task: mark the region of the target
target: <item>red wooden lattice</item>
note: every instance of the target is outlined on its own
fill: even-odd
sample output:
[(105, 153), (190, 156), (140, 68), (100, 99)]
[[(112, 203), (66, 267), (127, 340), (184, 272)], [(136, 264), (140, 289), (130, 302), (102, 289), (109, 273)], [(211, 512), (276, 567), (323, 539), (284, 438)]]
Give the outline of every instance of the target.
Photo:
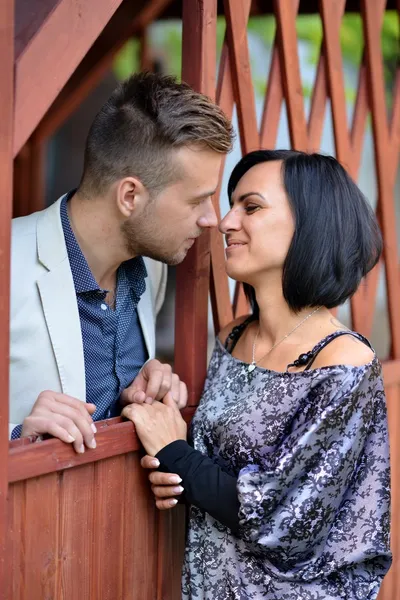
[[(400, 532), (397, 524), (400, 508), (399, 471), (400, 448), (396, 434), (399, 427), (400, 377), (400, 282), (397, 243), (394, 187), (398, 170), (400, 146), (400, 67), (397, 71), (393, 94), (393, 108), (391, 118), (387, 116), (380, 35), (386, 4), (385, 0), (362, 0), (361, 7), (365, 43), (352, 122), (348, 124), (340, 38), (340, 27), (346, 4), (345, 0), (320, 0), (319, 7), (323, 30), (323, 38), (312, 96), (310, 115), (306, 118), (300, 73), (296, 28), (299, 0), (274, 0), (274, 10), (277, 26), (260, 129), (258, 132), (246, 30), (251, 4), (250, 0), (223, 0), (226, 20), (226, 34), (221, 56), (216, 93), (217, 101), (230, 118), (236, 104), (242, 153), (255, 149), (275, 147), (282, 105), (285, 101), (289, 127), (291, 146), (298, 150), (319, 151), (328, 99), (331, 107), (336, 157), (357, 181), (368, 115), (372, 117), (376, 172), (378, 188), (377, 214), (383, 232), (385, 247), (383, 258), (359, 289), (351, 302), (352, 327), (367, 336), (371, 335), (380, 268), (385, 265), (386, 285), (391, 337), (391, 352), (384, 364), (384, 376), (388, 400), (393, 478), (393, 538), (394, 566), (400, 555)], [(216, 333), (236, 316), (249, 312), (240, 284), (236, 286), (233, 304), (230, 299), (228, 281), (224, 268), (224, 246), (220, 235), (215, 230), (210, 237), (211, 263), (210, 286), (214, 323)], [(205, 375), (203, 356), (206, 332), (202, 329), (202, 351), (185, 358), (192, 368), (192, 403), (196, 403)], [(387, 577), (380, 596), (381, 600), (392, 600), (400, 596), (400, 586), (397, 580), (397, 570), (395, 565)], [(188, 329), (180, 329), (179, 320), (182, 316), (177, 304), (177, 345), (187, 349)], [(207, 304), (204, 295), (202, 306), (188, 320), (206, 319)], [(213, 201), (219, 215), (219, 189)], [(186, 265), (180, 267), (183, 280)], [(202, 283), (206, 289), (205, 273)], [(210, 3), (200, 2), (204, 7)]]

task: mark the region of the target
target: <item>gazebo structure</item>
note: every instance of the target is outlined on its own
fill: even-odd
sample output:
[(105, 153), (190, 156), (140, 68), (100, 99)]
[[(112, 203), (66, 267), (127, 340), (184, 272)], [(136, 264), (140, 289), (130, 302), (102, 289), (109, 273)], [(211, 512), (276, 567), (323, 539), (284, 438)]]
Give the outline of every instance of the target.
[[(11, 215), (27, 214), (44, 206), (41, 170), (44, 143), (81, 102), (109, 68), (115, 54), (130, 36), (140, 37), (142, 68), (149, 66), (146, 29), (152, 21), (170, 16), (183, 18), (182, 79), (215, 99), (230, 117), (236, 104), (242, 152), (275, 145), (282, 104), (286, 105), (292, 148), (318, 151), (328, 104), (332, 113), (336, 155), (357, 181), (365, 132), (371, 117), (378, 192), (377, 213), (385, 239), (384, 257), (351, 301), (352, 327), (368, 337), (371, 332), (379, 273), (384, 267), (392, 348), (383, 365), (388, 405), (391, 442), (393, 511), (392, 528), (393, 565), (383, 584), (380, 600), (400, 600), (400, 437), (400, 279), (394, 191), (400, 153), (400, 68), (398, 64), (394, 85), (391, 114), (387, 115), (380, 31), (386, 9), (397, 10), (400, 18), (400, 0), (223, 0), (1, 0), (0, 5), (0, 282), (0, 376), (3, 392), (0, 407), (0, 597), (5, 600), (178, 600), (180, 596), (180, 568), (184, 539), (184, 509), (157, 513), (145, 475), (139, 466), (140, 447), (131, 423), (117, 418), (99, 423), (96, 449), (79, 456), (59, 440), (8, 440), (9, 271)], [(187, 383), (191, 394), (185, 414), (189, 420), (199, 399), (206, 371), (208, 298), (210, 292), (216, 332), (238, 314), (248, 311), (240, 286), (231, 304), (224, 264), (223, 240), (216, 231), (203, 234), (177, 272), (175, 369)], [(246, 30), (249, 14), (274, 13), (277, 27), (261, 125), (257, 125)], [(365, 44), (352, 123), (348, 124), (339, 30), (344, 11), (360, 12)], [(296, 17), (299, 11), (320, 13), (323, 36), (308, 121), (305, 115), (296, 32)], [(216, 39), (217, 13), (226, 17), (226, 33), (217, 74)], [(218, 211), (219, 191), (214, 202)]]

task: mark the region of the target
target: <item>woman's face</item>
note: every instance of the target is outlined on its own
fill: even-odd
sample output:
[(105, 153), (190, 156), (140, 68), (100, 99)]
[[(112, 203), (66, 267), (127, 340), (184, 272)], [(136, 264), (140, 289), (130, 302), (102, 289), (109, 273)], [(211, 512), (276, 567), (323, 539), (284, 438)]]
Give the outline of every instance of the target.
[(281, 276), (284, 262), (294, 233), (294, 220), (282, 181), (282, 161), (272, 161), (258, 164), (250, 169), (240, 180), (231, 198), (231, 209), (221, 222), (219, 228), (226, 237), (226, 268), (228, 275), (234, 279), (248, 283), (254, 286), (268, 272), (276, 272)]

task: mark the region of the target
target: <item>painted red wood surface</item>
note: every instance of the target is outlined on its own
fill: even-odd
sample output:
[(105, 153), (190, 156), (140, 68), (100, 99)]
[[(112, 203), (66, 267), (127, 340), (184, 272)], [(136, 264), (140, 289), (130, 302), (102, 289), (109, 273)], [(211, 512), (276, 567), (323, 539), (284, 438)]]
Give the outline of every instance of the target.
[(0, 4), (0, 107), (0, 252), (0, 382), (2, 393), (0, 404), (0, 590), (7, 590), (9, 579), (5, 544), (7, 528), (7, 492), (8, 470), (8, 400), (9, 378), (8, 372), (9, 354), (9, 309), (10, 251), (10, 223), (12, 207), (12, 154), (13, 120), (14, 72), (14, 0), (3, 0)]
[[(249, 0), (225, 0), (218, 5), (224, 9), (227, 29), (217, 77), (216, 72), (216, 0), (183, 0), (183, 78), (199, 90), (215, 98), (229, 116), (237, 109), (241, 150), (275, 146), (281, 111), (286, 108), (292, 147), (318, 151), (328, 108), (331, 112), (336, 155), (357, 180), (368, 119), (371, 114), (378, 192), (377, 212), (385, 240), (385, 255), (351, 302), (352, 326), (369, 337), (372, 329), (380, 270), (385, 270), (392, 349), (384, 364), (391, 440), (393, 507), (392, 534), (394, 564), (381, 589), (380, 600), (400, 600), (400, 445), (398, 433), (400, 426), (400, 293), (394, 190), (400, 154), (400, 67), (394, 81), (392, 114), (387, 116), (380, 35), (386, 0), (360, 0), (365, 47), (359, 74), (356, 100), (351, 122), (347, 118), (342, 56), (339, 41), (341, 19), (348, 4), (343, 0), (319, 0), (318, 8), (324, 33), (308, 119), (305, 114), (296, 37), (296, 15), (305, 3), (294, 0), (276, 0), (268, 5), (274, 12), (277, 25), (261, 123), (257, 124), (246, 28), (250, 11), (260, 10), (261, 3)], [(9, 599), (51, 598), (56, 600), (80, 597), (92, 600), (179, 600), (180, 564), (184, 545), (184, 516), (182, 508), (161, 515), (156, 509), (140, 461), (140, 447), (131, 423), (115, 419), (99, 424), (97, 449), (79, 456), (56, 439), (33, 443), (26, 440), (11, 443), (9, 454), (0, 448), (0, 526), (5, 527), (6, 520), (4, 496), (8, 474), (9, 486), (7, 549), (0, 549), (0, 561), (7, 557), (9, 586), (2, 587)], [(42, 148), (47, 138), (89, 92), (109, 65), (114, 52), (130, 33), (143, 32), (153, 17), (175, 3), (169, 0), (141, 1), (140, 6), (115, 0), (96, 2), (96, 19), (88, 19), (88, 3), (75, 30), (79, 3), (72, 0), (40, 0), (40, 9), (32, 18), (17, 11), (18, 22), (14, 150), (26, 143), (16, 162), (16, 214), (24, 214), (40, 204), (40, 185), (32, 183), (39, 173), (37, 147)], [(248, 310), (240, 285), (231, 304), (225, 271), (223, 242), (215, 231), (200, 238), (178, 272), (176, 311), (176, 369), (189, 385), (191, 408), (184, 412), (189, 420), (199, 399), (206, 371), (208, 297), (210, 290), (216, 331), (238, 314)], [(0, 2), (1, 114), (10, 116), (0, 121), (1, 192), (0, 251), (8, 259), (11, 200), (12, 112), (12, 0)], [(1, 260), (0, 331), (0, 378), (5, 399), (8, 382), (8, 260)], [(79, 37), (74, 53), (54, 68), (55, 53), (39, 63), (36, 80), (31, 65), (48, 50), (52, 34), (64, 29), (70, 41)], [(5, 426), (7, 408), (0, 409), (0, 435)], [(26, 201), (26, 190), (36, 188), (35, 202)], [(28, 138), (44, 115), (34, 138)], [(219, 212), (219, 189), (213, 201)], [(27, 7), (26, 0), (19, 0), (17, 8)], [(46, 71), (56, 73), (55, 81), (48, 77)], [(43, 98), (37, 91), (43, 83)]]

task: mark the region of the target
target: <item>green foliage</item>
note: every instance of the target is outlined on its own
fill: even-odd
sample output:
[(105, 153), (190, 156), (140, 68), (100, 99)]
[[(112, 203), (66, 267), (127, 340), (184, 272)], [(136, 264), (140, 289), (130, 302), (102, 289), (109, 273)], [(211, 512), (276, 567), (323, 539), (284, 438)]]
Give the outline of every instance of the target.
[[(151, 44), (156, 55), (161, 57), (168, 72), (180, 78), (182, 54), (182, 32), (181, 23), (176, 21), (157, 22), (152, 26), (154, 35), (151, 35)], [(391, 90), (394, 74), (399, 57), (400, 37), (399, 19), (395, 11), (386, 11), (384, 18), (381, 37), (386, 82), (388, 90)], [(356, 13), (347, 13), (343, 18), (340, 31), (340, 40), (343, 59), (348, 63), (358, 67), (361, 62), (364, 43), (364, 39), (361, 16)], [(296, 21), (298, 39), (307, 42), (308, 54), (307, 59), (311, 65), (315, 65), (319, 57), (323, 34), (322, 22), (319, 15), (299, 15)], [(118, 79), (124, 79), (137, 69), (139, 64), (139, 49), (137, 40), (130, 40), (116, 57), (114, 64), (114, 70)], [(274, 16), (270, 15), (249, 18), (248, 33), (258, 39), (265, 47), (270, 48), (275, 37), (276, 25)], [(225, 34), (225, 17), (218, 17), (217, 24), (217, 58), (220, 55)], [(265, 78), (255, 77), (254, 82), (256, 90), (263, 93), (265, 89), (266, 73)], [(305, 92), (308, 96), (311, 91), (305, 88)], [(350, 89), (348, 96), (353, 95)]]

